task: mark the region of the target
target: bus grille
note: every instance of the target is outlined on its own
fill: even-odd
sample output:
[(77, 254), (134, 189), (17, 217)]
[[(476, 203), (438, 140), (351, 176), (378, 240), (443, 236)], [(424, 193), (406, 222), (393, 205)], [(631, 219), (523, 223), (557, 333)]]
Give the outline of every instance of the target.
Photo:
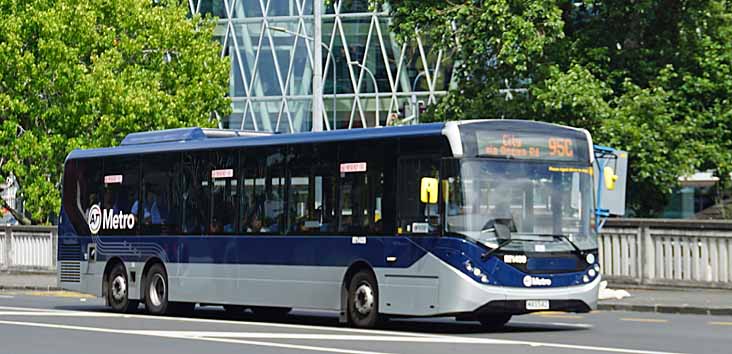
[(81, 261), (82, 257), (81, 252), (81, 245), (77, 242), (70, 243), (64, 242), (59, 242), (58, 249), (59, 247), (58, 255), (58, 259), (61, 261), (67, 260), (72, 261)]
[(59, 261), (59, 278), (60, 282), (69, 282), (78, 283), (80, 282), (80, 278), (81, 262), (77, 261)]

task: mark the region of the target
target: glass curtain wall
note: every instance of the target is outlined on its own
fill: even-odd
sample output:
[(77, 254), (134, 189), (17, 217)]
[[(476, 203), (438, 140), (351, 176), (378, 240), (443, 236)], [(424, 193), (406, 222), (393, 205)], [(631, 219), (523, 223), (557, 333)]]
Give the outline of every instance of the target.
[[(414, 36), (405, 43), (399, 43), (390, 31), (389, 5), (369, 10), (369, 0), (322, 0), (321, 28), (323, 81), (322, 85), (323, 129), (344, 129), (365, 127), (384, 126), (390, 117), (408, 121), (421, 104), (432, 104), (449, 89), (453, 62), (449, 61), (450, 55), (429, 46), (430, 41), (415, 29)], [(221, 54), (231, 59), (230, 95), (232, 99), (233, 113), (221, 121), (222, 128), (292, 133), (312, 130), (313, 68), (313, 29), (314, 25), (313, 0), (191, 0), (189, 4), (192, 12), (219, 17), (215, 35), (222, 44)]]

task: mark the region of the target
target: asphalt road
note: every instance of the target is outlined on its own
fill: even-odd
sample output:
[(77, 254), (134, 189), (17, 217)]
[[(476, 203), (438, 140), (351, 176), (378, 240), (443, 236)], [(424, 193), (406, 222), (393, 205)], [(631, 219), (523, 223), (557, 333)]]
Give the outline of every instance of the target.
[(137, 353), (213, 354), (224, 353), (414, 353), (419, 354), (442, 353), (481, 353), (490, 352), (513, 353), (732, 353), (732, 317), (621, 312), (596, 312), (585, 314), (546, 313), (515, 317), (502, 331), (486, 331), (476, 323), (455, 321), (451, 319), (408, 319), (390, 320), (381, 330), (358, 330), (339, 325), (335, 313), (295, 311), (285, 319), (275, 322), (258, 319), (247, 313), (231, 316), (218, 307), (199, 307), (190, 317), (157, 317), (145, 315), (143, 311), (137, 314), (123, 315), (110, 312), (98, 298), (80, 298), (78, 294), (60, 293), (0, 292), (0, 353), (118, 353), (122, 354)]

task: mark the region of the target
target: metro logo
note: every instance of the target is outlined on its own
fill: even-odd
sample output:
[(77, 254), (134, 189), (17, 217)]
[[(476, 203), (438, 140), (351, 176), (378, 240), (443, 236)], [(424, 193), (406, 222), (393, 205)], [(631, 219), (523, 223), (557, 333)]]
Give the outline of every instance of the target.
[(134, 228), (135, 222), (135, 218), (133, 214), (125, 214), (121, 211), (115, 214), (114, 210), (110, 209), (106, 209), (102, 210), (98, 205), (94, 205), (89, 209), (88, 220), (89, 227), (92, 234), (97, 234), (101, 229), (116, 230), (130, 230)]
[(525, 287), (540, 286), (551, 286), (552, 282), (551, 279), (547, 278), (535, 277), (528, 275), (526, 275), (523, 279), (523, 283)]

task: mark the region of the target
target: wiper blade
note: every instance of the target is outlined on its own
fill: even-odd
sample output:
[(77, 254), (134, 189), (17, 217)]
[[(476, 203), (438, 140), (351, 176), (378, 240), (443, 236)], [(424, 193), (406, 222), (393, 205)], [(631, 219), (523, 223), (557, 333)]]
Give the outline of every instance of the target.
[(511, 243), (515, 239), (508, 239), (501, 243), (495, 248), (486, 252), (481, 255), (481, 259), (484, 260), (488, 259), (489, 256), (490, 258), (490, 255), (499, 250), (505, 246)]
[(568, 236), (561, 234), (552, 234), (554, 235), (550, 235), (556, 239), (562, 239), (566, 241), (568, 243), (575, 249), (578, 254), (583, 255), (584, 251), (577, 246)]

